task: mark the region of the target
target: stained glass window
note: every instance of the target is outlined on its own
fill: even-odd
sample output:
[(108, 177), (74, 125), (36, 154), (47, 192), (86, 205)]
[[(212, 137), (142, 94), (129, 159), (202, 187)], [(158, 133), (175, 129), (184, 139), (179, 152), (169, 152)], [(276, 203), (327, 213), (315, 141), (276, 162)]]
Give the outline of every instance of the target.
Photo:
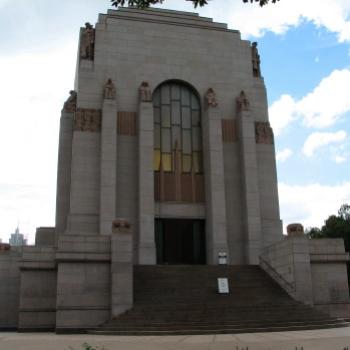
[[(168, 172), (174, 171), (176, 166), (175, 159), (181, 161), (178, 165), (184, 173), (202, 173), (202, 148), (201, 127), (200, 104), (197, 96), (190, 87), (184, 84), (180, 84), (176, 82), (169, 82), (160, 86), (155, 92), (153, 97), (154, 115), (154, 171), (158, 171), (162, 170)], [(180, 158), (175, 156), (180, 153)]]

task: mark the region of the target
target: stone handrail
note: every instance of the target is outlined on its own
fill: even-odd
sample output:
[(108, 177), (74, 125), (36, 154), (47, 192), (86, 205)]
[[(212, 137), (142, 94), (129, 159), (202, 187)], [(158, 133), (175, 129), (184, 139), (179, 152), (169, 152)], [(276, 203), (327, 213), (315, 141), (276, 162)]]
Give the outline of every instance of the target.
[(290, 295), (294, 298), (295, 298), (295, 294), (296, 290), (295, 284), (292, 283), (288, 281), (270, 265), (265, 259), (260, 256), (259, 258), (260, 260), (260, 267), (266, 272)]

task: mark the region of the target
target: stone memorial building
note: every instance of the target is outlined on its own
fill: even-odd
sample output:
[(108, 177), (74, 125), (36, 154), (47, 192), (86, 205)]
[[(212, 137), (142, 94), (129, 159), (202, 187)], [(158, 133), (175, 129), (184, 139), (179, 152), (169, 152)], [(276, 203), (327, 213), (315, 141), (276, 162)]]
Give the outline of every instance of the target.
[[(311, 315), (304, 323), (309, 326), (335, 322), (333, 316), (348, 316), (349, 293), (346, 274), (347, 255), (341, 240), (308, 241), (303, 235), (301, 226), (291, 225), (288, 238), (283, 236), (279, 208), (273, 131), (269, 123), (266, 92), (257, 45), (241, 39), (240, 32), (193, 13), (154, 9), (119, 8), (100, 15), (95, 26), (88, 23), (80, 31), (80, 41), (74, 89), (63, 106), (60, 125), (57, 182), (56, 223), (54, 228), (37, 229), (35, 246), (11, 248), (2, 243), (0, 254), (0, 329), (13, 328), (22, 330), (54, 329), (58, 332), (83, 331), (110, 324), (122, 333), (118, 326), (128, 325), (133, 332), (132, 319), (141, 327), (147, 317), (142, 310), (159, 315), (173, 315), (159, 320), (163, 325), (173, 319), (185, 325), (185, 309), (192, 304), (191, 316), (212, 325), (211, 331), (219, 331), (210, 319), (218, 309), (222, 318), (232, 324), (237, 307), (250, 307), (257, 322), (273, 327), (259, 310), (275, 302), (275, 309), (270, 311), (275, 322), (287, 321), (290, 310), (291, 326), (308, 311)], [(215, 286), (218, 277), (228, 277), (230, 290), (224, 303)], [(299, 306), (304, 313), (291, 315)], [(243, 315), (239, 315), (240, 322), (247, 328)], [(225, 317), (224, 309), (231, 310)], [(285, 314), (276, 314), (280, 308)], [(207, 317), (201, 313), (205, 307)]]

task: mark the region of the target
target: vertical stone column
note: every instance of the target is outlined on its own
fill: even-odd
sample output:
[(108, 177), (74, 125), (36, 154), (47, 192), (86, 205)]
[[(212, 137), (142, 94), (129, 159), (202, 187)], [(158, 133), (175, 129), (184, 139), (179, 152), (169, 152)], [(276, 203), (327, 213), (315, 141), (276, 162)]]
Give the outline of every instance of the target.
[(221, 125), (222, 115), (217, 103), (215, 95), (211, 96), (214, 93), (212, 89), (209, 89), (206, 96), (207, 102), (207, 110), (202, 121), (203, 125), (203, 139), (205, 158), (206, 205), (207, 209), (206, 223), (207, 249), (207, 264), (218, 264), (218, 253), (221, 252), (229, 253), (228, 246), (227, 232), (226, 213), (225, 185), (224, 172), (223, 144), (222, 139), (222, 129)]
[(76, 100), (77, 96), (75, 91), (71, 91), (68, 99), (65, 104), (61, 114), (59, 140), (57, 175), (56, 206), (55, 233), (55, 242), (57, 242), (59, 235), (64, 233), (67, 227), (67, 218), (69, 213), (70, 205), (71, 170), (72, 154), (72, 145), (73, 133), (74, 115), (76, 108)]
[(257, 154), (256, 152), (255, 123), (248, 108), (244, 108), (238, 112), (238, 131), (239, 135), (242, 176), (243, 181), (242, 186), (243, 199), (245, 206), (245, 221), (246, 253), (246, 262), (249, 264), (259, 264), (259, 256), (261, 252), (261, 224), (260, 201), (258, 182)]
[(116, 165), (117, 157), (117, 106), (115, 98), (115, 92), (113, 83), (109, 80), (105, 85), (105, 89), (102, 113), (101, 138), (101, 161), (100, 194), (100, 234), (105, 235), (111, 235), (111, 223), (115, 217), (116, 213), (116, 175), (117, 169)]
[(112, 227), (111, 248), (111, 318), (115, 317), (132, 308), (133, 304), (133, 255), (132, 232), (130, 225), (126, 220), (121, 219), (117, 219), (113, 221)]
[(154, 222), (155, 218), (154, 187), (153, 155), (154, 149), (154, 134), (153, 106), (148, 83), (142, 82), (140, 89), (139, 120), (139, 136), (138, 153), (139, 169), (138, 176), (139, 192), (138, 196), (139, 212), (139, 229), (138, 252), (138, 264), (151, 265), (156, 264), (155, 231), (155, 226)]

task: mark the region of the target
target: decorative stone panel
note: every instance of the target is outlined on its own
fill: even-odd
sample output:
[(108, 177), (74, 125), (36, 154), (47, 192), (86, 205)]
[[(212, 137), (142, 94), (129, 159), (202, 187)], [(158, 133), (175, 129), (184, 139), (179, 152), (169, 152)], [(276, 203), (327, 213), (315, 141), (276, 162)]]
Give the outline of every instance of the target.
[(261, 144), (273, 144), (274, 142), (274, 138), (273, 131), (271, 127), (269, 122), (255, 122), (255, 131), (256, 143)]
[(101, 132), (101, 110), (91, 109), (78, 108), (75, 115), (74, 126), (74, 130), (77, 131)]
[(176, 202), (197, 203), (201, 203), (205, 201), (204, 180), (203, 174), (186, 173), (166, 172), (161, 171), (154, 173), (154, 189), (155, 201), (164, 202)]
[(120, 135), (125, 135), (134, 136), (137, 134), (136, 127), (136, 113), (134, 112), (118, 112), (117, 121), (117, 133)]
[(236, 131), (236, 127), (235, 120), (229, 119), (222, 119), (222, 138), (224, 143), (232, 143), (237, 141)]

